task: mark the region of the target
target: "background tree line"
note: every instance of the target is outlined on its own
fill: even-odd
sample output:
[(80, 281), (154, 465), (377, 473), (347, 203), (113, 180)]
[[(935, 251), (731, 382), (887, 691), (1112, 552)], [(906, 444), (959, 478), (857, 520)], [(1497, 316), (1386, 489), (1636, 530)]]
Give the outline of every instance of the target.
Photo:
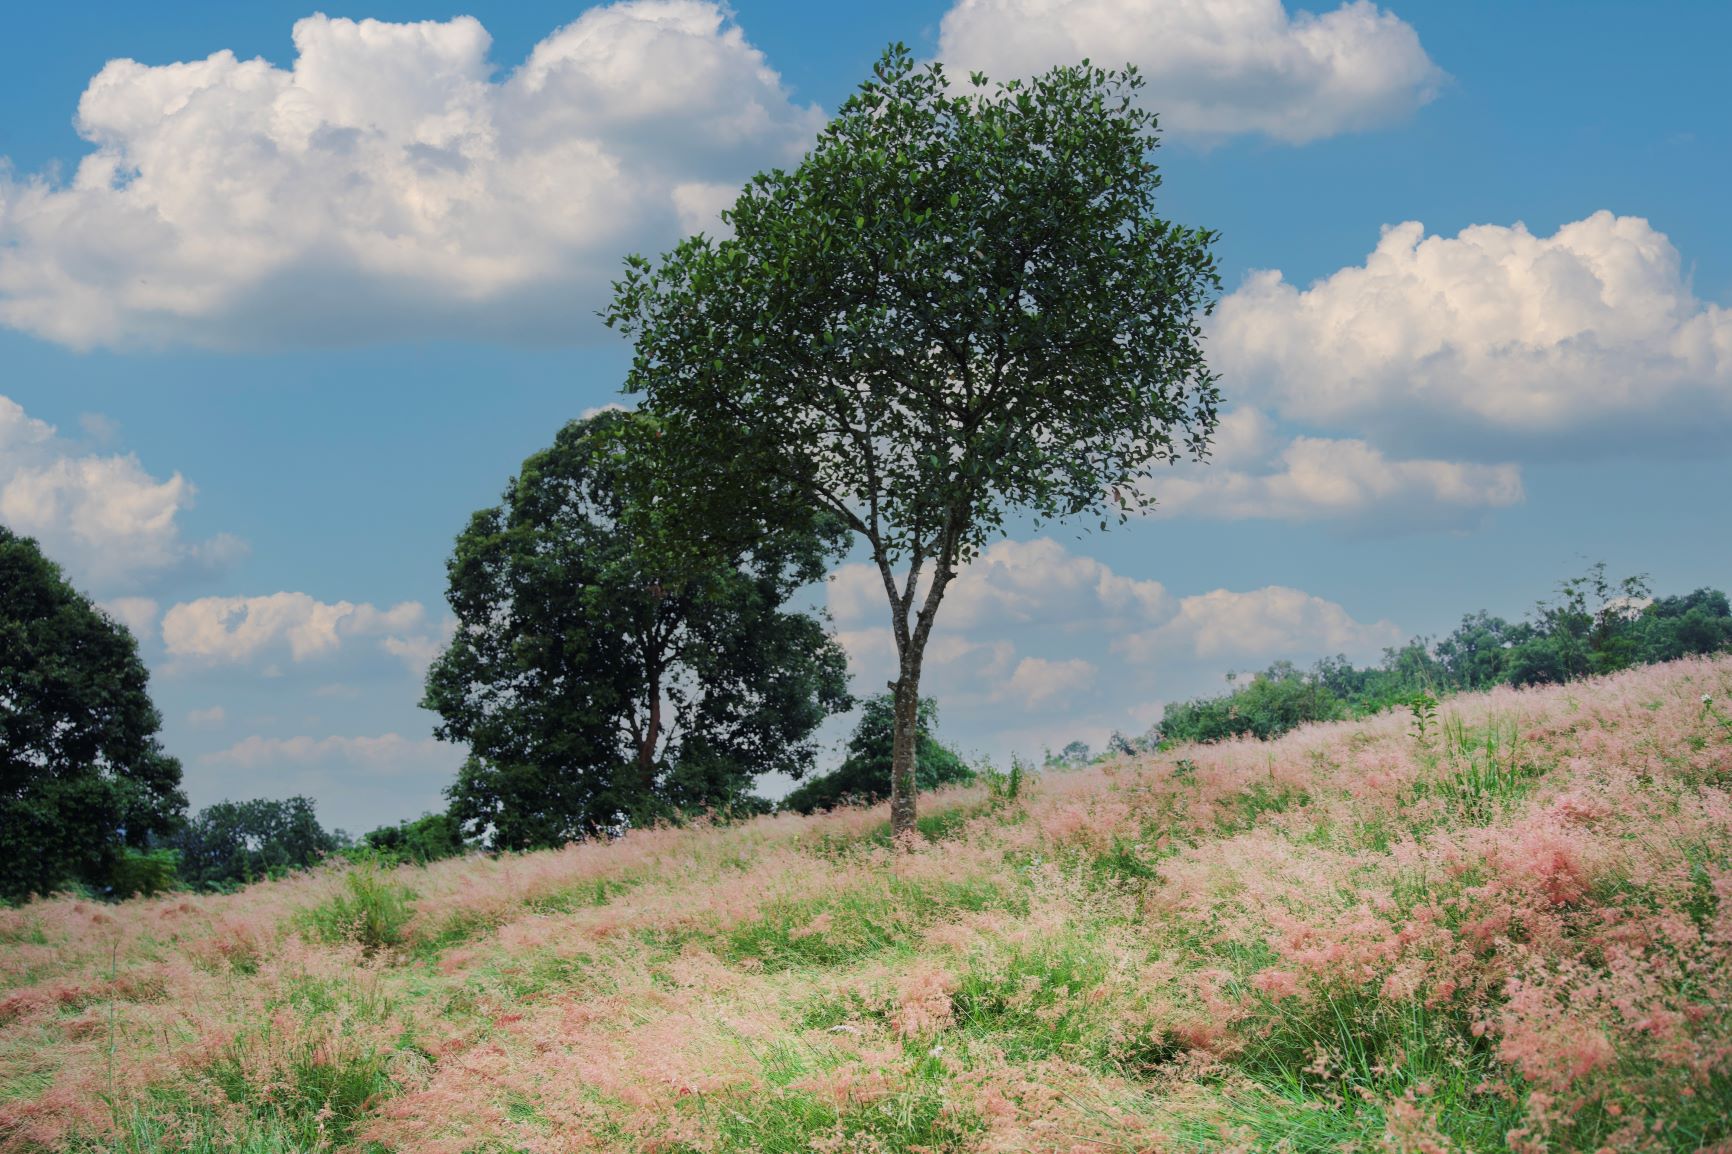
[(1732, 609), (1725, 592), (1706, 587), (1684, 595), (1651, 597), (1645, 577), (1608, 580), (1604, 564), (1596, 564), (1584, 575), (1561, 582), (1556, 597), (1539, 603), (1527, 619), (1513, 623), (1483, 610), (1465, 615), (1456, 630), (1434, 642), (1422, 637), (1386, 651), (1380, 664), (1358, 668), (1341, 655), (1323, 659), (1306, 671), (1282, 660), (1225, 694), (1169, 704), (1159, 724), (1146, 736), (1126, 746), (1221, 740), (1237, 736), (1274, 737), (1304, 723), (1368, 715), (1411, 703), (1417, 695), (1439, 696), (1501, 685), (1525, 686), (1560, 683), (1696, 654), (1711, 654), (1732, 648)]

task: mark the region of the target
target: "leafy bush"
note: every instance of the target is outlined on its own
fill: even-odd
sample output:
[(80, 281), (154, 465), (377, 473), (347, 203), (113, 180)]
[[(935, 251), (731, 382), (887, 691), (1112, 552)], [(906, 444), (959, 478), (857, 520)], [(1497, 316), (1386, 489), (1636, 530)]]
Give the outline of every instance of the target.
[(110, 892), (113, 897), (119, 899), (135, 896), (149, 896), (174, 888), (178, 881), (179, 853), (171, 849), (155, 849), (143, 850), (127, 847), (122, 849), (111, 873)]
[(360, 845), (381, 860), (424, 864), (465, 853), (470, 845), (463, 836), (461, 823), (446, 812), (425, 814), (414, 821), (401, 821), (395, 826), (382, 826), (363, 835)]
[(362, 865), (349, 870), (343, 877), (343, 889), (329, 900), (305, 912), (303, 926), (312, 937), (327, 944), (351, 943), (360, 945), (368, 953), (397, 948), (404, 943), (406, 927), (413, 913), (413, 892), (374, 865)]
[(1347, 715), (1344, 703), (1314, 674), (1301, 674), (1290, 665), (1282, 663), (1254, 676), (1248, 685), (1227, 696), (1168, 705), (1160, 726), (1162, 739), (1173, 742), (1211, 742), (1244, 735), (1265, 739), (1276, 736), (1304, 723), (1336, 719)]
[[(782, 808), (808, 814), (849, 802), (873, 803), (890, 796), (894, 720), (892, 695), (884, 693), (864, 701), (861, 718), (847, 744), (847, 756), (839, 769), (806, 782), (783, 799)], [(922, 792), (950, 784), (968, 784), (976, 775), (957, 755), (930, 736), (937, 719), (937, 705), (932, 698), (921, 699), (917, 719), (916, 786)]]

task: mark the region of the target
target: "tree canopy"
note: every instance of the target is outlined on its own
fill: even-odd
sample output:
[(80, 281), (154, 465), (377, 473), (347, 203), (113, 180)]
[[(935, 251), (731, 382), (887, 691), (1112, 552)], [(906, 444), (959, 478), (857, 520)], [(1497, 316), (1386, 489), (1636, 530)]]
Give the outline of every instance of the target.
[(164, 753), (157, 736), (162, 721), (148, 694), (148, 676), (131, 633), (71, 586), (35, 543), (0, 525), (0, 896), (15, 900), (74, 881), (97, 887), (109, 885), (123, 847), (144, 847), (154, 835), (169, 832), (185, 808), (179, 761)]
[(810, 768), (817, 746), (811, 735), (827, 715), (849, 707), (844, 656), (817, 616), (784, 608), (793, 593), (821, 577), (831, 546), (813, 522), (719, 554), (664, 547), (657, 536), (652, 459), (658, 448), (653, 423), (637, 414), (609, 411), (564, 426), (551, 447), (528, 458), (497, 506), (477, 512), (459, 537), (448, 570), (448, 598), (458, 623), (454, 638), (428, 673), (425, 704), (440, 715), (439, 737), (468, 744), (472, 755), (449, 792), (452, 815), (495, 848), (533, 848), (701, 809), (745, 806), (755, 776), (776, 770), (799, 778)]
[(1274, 737), (1306, 722), (1374, 714), (1391, 707), (1408, 707), (1416, 697), (1485, 689), (1502, 683), (1519, 686), (1565, 682), (1639, 665), (1732, 649), (1732, 605), (1721, 590), (1702, 588), (1685, 595), (1650, 598), (1645, 577), (1608, 580), (1604, 564), (1594, 564), (1583, 575), (1560, 581), (1555, 598), (1539, 602), (1529, 620), (1513, 623), (1483, 611), (1464, 615), (1457, 629), (1434, 644), (1424, 637), (1385, 650), (1380, 664), (1357, 667), (1341, 654), (1318, 661), (1308, 672), (1280, 660), (1228, 694), (1167, 704), (1158, 727), (1139, 742), (1143, 749), (1156, 742), (1218, 741), (1238, 736)]
[(166, 841), (179, 852), (180, 881), (198, 888), (225, 888), (259, 880), (290, 870), (309, 868), (345, 844), (342, 838), (320, 826), (311, 798), (297, 796), (282, 800), (221, 801), (202, 810)]
[(924, 648), (946, 588), (965, 562), (1020, 509), (1043, 519), (1098, 512), (1102, 523), (1148, 502), (1151, 471), (1185, 452), (1203, 455), (1216, 422), (1218, 393), (1202, 357), (1199, 322), (1218, 286), (1208, 231), (1174, 225), (1156, 216), (1155, 118), (1137, 105), (1140, 76), (1083, 65), (996, 87), (977, 75), (968, 90), (953, 94), (940, 65), (917, 66), (905, 47), (892, 47), (796, 169), (758, 174), (726, 215), (731, 238), (691, 237), (656, 262), (631, 257), (606, 319), (636, 340), (628, 389), (642, 393), (663, 427), (682, 499), (669, 516), (697, 526), (740, 506), (761, 503), (760, 520), (777, 522), (772, 501), (789, 493), (832, 514), (864, 541), (885, 585), (898, 656), (892, 822), (899, 835), (913, 829), (918, 686)]
[[(892, 694), (884, 693), (868, 698), (846, 746), (846, 757), (838, 769), (801, 784), (781, 801), (782, 808), (808, 814), (847, 803), (869, 804), (884, 800), (890, 795), (894, 732), (894, 703)], [(927, 696), (920, 701), (916, 751), (916, 785), (923, 791), (973, 781), (976, 775), (953, 751), (938, 742), (932, 732), (937, 722), (937, 703)]]

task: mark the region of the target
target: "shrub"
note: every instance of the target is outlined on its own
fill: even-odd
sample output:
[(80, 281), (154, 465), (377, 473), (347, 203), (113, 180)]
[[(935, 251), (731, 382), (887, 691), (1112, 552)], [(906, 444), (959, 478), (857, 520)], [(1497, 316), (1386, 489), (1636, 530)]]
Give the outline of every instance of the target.
[(343, 889), (329, 900), (305, 912), (303, 925), (315, 939), (330, 944), (354, 943), (369, 953), (400, 947), (405, 942), (405, 929), (413, 913), (413, 892), (374, 865), (362, 865), (350, 869), (343, 875)]
[(112, 896), (119, 899), (135, 896), (150, 896), (174, 888), (178, 881), (179, 853), (171, 849), (158, 849), (142, 850), (126, 847), (121, 852), (113, 868), (110, 887)]
[[(806, 782), (783, 799), (782, 808), (802, 813), (828, 809), (847, 802), (872, 803), (890, 796), (894, 720), (892, 696), (886, 692), (865, 701), (860, 720), (848, 742), (846, 759), (837, 770)], [(919, 705), (916, 754), (916, 782), (918, 790), (927, 791), (947, 785), (972, 783), (976, 774), (955, 753), (930, 736), (938, 715), (935, 701), (924, 697)]]
[(422, 864), (464, 854), (470, 845), (463, 836), (461, 823), (446, 812), (425, 814), (414, 821), (401, 821), (395, 826), (383, 826), (369, 832), (362, 837), (363, 847), (374, 852), (381, 860)]

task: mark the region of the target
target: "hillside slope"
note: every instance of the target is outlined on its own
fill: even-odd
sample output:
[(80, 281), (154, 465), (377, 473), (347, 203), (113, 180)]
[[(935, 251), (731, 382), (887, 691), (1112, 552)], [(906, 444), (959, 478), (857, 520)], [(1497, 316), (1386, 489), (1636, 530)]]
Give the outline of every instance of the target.
[(762, 819), (731, 828), (637, 832), (614, 844), (380, 872), (332, 870), (223, 895), (100, 905), (59, 899), (0, 913), (0, 1150), (783, 1151), (1481, 1150), (1732, 1150), (1732, 708), (1732, 659), (1678, 662), (1561, 688), (1452, 698), (1423, 729), (1407, 714), (1315, 727), (1274, 742), (1202, 747), (1037, 779), (1016, 799), (985, 788), (924, 799), (926, 842), (907, 855), (885, 847), (883, 810)]

